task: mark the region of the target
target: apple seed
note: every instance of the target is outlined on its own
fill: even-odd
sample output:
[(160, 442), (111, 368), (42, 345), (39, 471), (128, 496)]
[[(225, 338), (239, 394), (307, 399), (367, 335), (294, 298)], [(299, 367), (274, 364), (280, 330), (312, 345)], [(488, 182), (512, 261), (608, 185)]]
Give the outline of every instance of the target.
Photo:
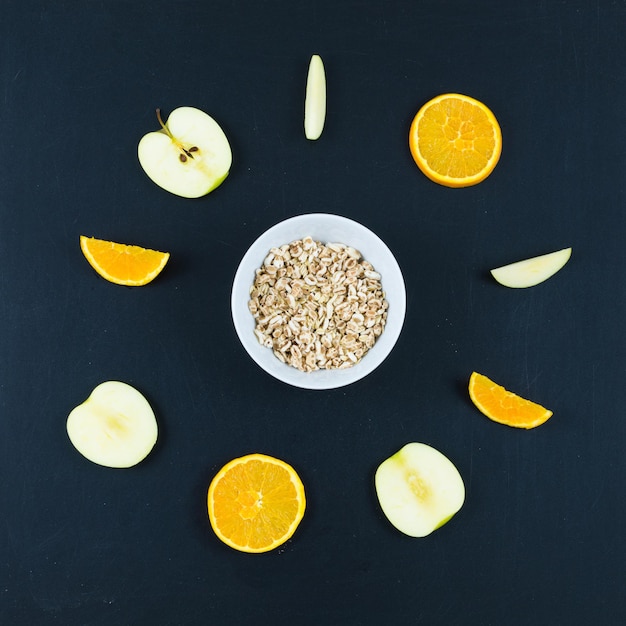
[(198, 151), (198, 148), (194, 146), (188, 150), (185, 148), (175, 139), (170, 131), (162, 120), (160, 108), (157, 108), (156, 111), (157, 118), (161, 126), (166, 133), (174, 143), (181, 152), (179, 156), (180, 161), (184, 163), (187, 161), (187, 157), (194, 159), (192, 152)]

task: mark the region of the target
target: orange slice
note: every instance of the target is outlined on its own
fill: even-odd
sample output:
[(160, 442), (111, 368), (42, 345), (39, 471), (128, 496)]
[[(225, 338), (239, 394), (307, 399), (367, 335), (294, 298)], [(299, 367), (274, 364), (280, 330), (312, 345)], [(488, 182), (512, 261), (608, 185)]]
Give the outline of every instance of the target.
[(474, 185), (485, 179), (495, 167), (500, 157), (502, 144), (501, 129), (493, 113), (482, 103), (468, 96), (452, 93), (441, 95), (427, 102), (418, 112), (411, 125), (409, 135), (409, 146), (413, 157), (420, 170), (430, 179), (442, 185), (450, 187), (464, 187)]
[(284, 461), (262, 454), (252, 454), (232, 460), (224, 466), (213, 479), (208, 490), (208, 515), (213, 530), (224, 543), (237, 550), (256, 553), (269, 551), (281, 545), (293, 535), (304, 514), (306, 504), (304, 487), (296, 471)]
[(129, 286), (140, 286), (151, 282), (162, 270), (169, 259), (170, 254), (144, 248), (134, 245), (129, 245), (80, 236), (80, 246), (85, 257), (98, 274), (107, 280), (117, 284)]
[(493, 421), (513, 427), (529, 429), (541, 425), (551, 417), (553, 412), (538, 404), (522, 398), (498, 385), (483, 375), (473, 372), (469, 381), (469, 394), (472, 401), (480, 411)]

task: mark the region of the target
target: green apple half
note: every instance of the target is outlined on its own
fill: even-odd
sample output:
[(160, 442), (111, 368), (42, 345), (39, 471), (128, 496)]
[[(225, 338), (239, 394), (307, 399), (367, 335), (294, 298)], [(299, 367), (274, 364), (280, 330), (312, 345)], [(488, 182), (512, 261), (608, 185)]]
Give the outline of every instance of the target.
[(378, 467), (375, 476), (375, 487), (382, 510), (393, 526), (402, 532), (413, 537), (425, 537), (451, 519), (461, 508), (465, 499), (465, 490), (464, 483), (456, 467), (445, 455), (428, 445), (414, 442), (407, 444)]
[(567, 262), (571, 255), (572, 247), (520, 261), (491, 270), (492, 275), (498, 283), (511, 288), (525, 288), (534, 286), (548, 279), (561, 269)]
[(140, 141), (138, 147), (138, 156), (140, 164), (151, 180), (164, 189), (176, 195), (188, 198), (197, 198), (207, 194), (219, 186), (228, 175), (232, 162), (232, 153), (227, 137), (216, 121), (201, 110), (191, 107), (181, 107), (173, 110), (165, 124), (158, 109), (156, 114), (162, 129), (146, 134)]
[(107, 381), (97, 386), (85, 402), (73, 409), (68, 417), (66, 426), (68, 435), (75, 448), (85, 457), (96, 464), (116, 468), (127, 468), (137, 464), (149, 454), (156, 442), (158, 434), (158, 428), (153, 410), (143, 395), (130, 385), (117, 381)]

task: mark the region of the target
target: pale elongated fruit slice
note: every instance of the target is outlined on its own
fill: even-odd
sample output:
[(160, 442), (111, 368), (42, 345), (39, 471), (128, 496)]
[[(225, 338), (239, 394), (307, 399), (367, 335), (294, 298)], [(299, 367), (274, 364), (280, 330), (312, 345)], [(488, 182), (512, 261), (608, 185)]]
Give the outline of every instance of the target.
[(107, 381), (97, 386), (83, 403), (72, 410), (67, 419), (67, 433), (72, 443), (81, 454), (94, 463), (112, 468), (126, 468), (137, 464), (149, 454), (156, 442), (158, 434), (158, 427), (153, 410), (143, 395), (130, 385), (117, 381)]
[(307, 79), (305, 102), (304, 126), (306, 139), (316, 140), (320, 137), (324, 127), (326, 112), (326, 84), (325, 71), (322, 59), (319, 55), (313, 55), (310, 61)]
[(520, 261), (491, 270), (491, 273), (497, 282), (505, 286), (513, 288), (527, 288), (538, 284), (548, 279), (561, 269), (567, 262), (571, 255), (572, 247)]
[(445, 455), (428, 445), (414, 442), (407, 444), (378, 467), (375, 476), (375, 484), (378, 497), (382, 510), (391, 523), (400, 531), (412, 537), (424, 537), (445, 524), (459, 511), (465, 501), (465, 490), (464, 483), (456, 467)]
[(165, 124), (157, 108), (157, 117), (162, 129), (146, 134), (140, 141), (138, 147), (138, 157), (141, 165), (146, 173), (157, 185), (174, 194), (189, 198), (196, 198), (207, 194), (221, 184), (228, 175), (232, 162), (232, 154), (229, 142), (222, 129), (214, 119), (199, 109), (192, 107), (181, 107), (173, 110)]

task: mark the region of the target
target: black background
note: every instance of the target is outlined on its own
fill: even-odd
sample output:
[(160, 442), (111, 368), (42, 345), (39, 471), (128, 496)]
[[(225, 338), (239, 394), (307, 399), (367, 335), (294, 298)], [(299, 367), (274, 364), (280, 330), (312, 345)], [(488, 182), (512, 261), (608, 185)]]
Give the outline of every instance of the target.
[[(502, 2), (495, 0), (248, 2), (239, 1), (33, 2), (3, 1), (0, 31), (0, 624), (309, 624), (540, 625), (625, 623), (625, 368), (626, 269), (624, 201), (626, 127), (624, 123), (626, 3), (622, 0)], [(359, 221), (379, 235), (394, 252), (407, 281), (408, 315), (400, 340), (387, 360), (368, 377), (348, 387), (324, 392), (290, 388), (263, 373), (243, 351), (232, 326), (229, 299), (234, 270), (248, 247), (264, 230), (285, 218), (305, 212), (332, 212)], [(258, 451), (284, 459), (297, 469), (307, 489), (308, 512), (292, 540), (263, 556), (238, 553), (216, 539), (206, 517), (206, 489), (214, 473), (231, 458)], [(419, 106), (445, 91), (464, 92), (488, 104), (504, 132), (502, 158), (490, 178), (469, 189), (448, 189), (430, 182), (415, 167), (407, 146), (408, 127)], [(219, 120), (235, 154), (231, 173), (220, 188), (200, 200), (179, 199), (154, 185), (140, 168), (135, 149), (142, 134), (157, 129), (155, 107), (167, 114), (180, 105), (196, 106)], [(411, 440), (437, 447), (457, 465), (467, 487), (465, 506), (448, 524), (425, 539), (406, 538), (387, 523), (376, 500), (372, 476), (379, 463)], [(73, 449), (64, 430), (67, 415), (100, 381), (119, 379), (137, 387), (153, 405), (161, 428), (158, 445), (143, 463), (127, 471), (93, 465)], [(143, 288), (125, 288), (105, 282), (88, 266), (77, 243), (81, 234), (170, 251), (171, 261), (156, 281)], [(554, 418), (536, 430), (522, 431), (492, 423), (473, 408), (465, 388), (472, 369), (554, 410)], [(553, 279), (528, 290), (508, 290), (490, 279), (489, 268), (572, 245), (572, 259)], [(323, 56), (328, 80), (328, 124), (317, 143), (305, 140), (302, 125), (306, 70), (312, 53)]]

